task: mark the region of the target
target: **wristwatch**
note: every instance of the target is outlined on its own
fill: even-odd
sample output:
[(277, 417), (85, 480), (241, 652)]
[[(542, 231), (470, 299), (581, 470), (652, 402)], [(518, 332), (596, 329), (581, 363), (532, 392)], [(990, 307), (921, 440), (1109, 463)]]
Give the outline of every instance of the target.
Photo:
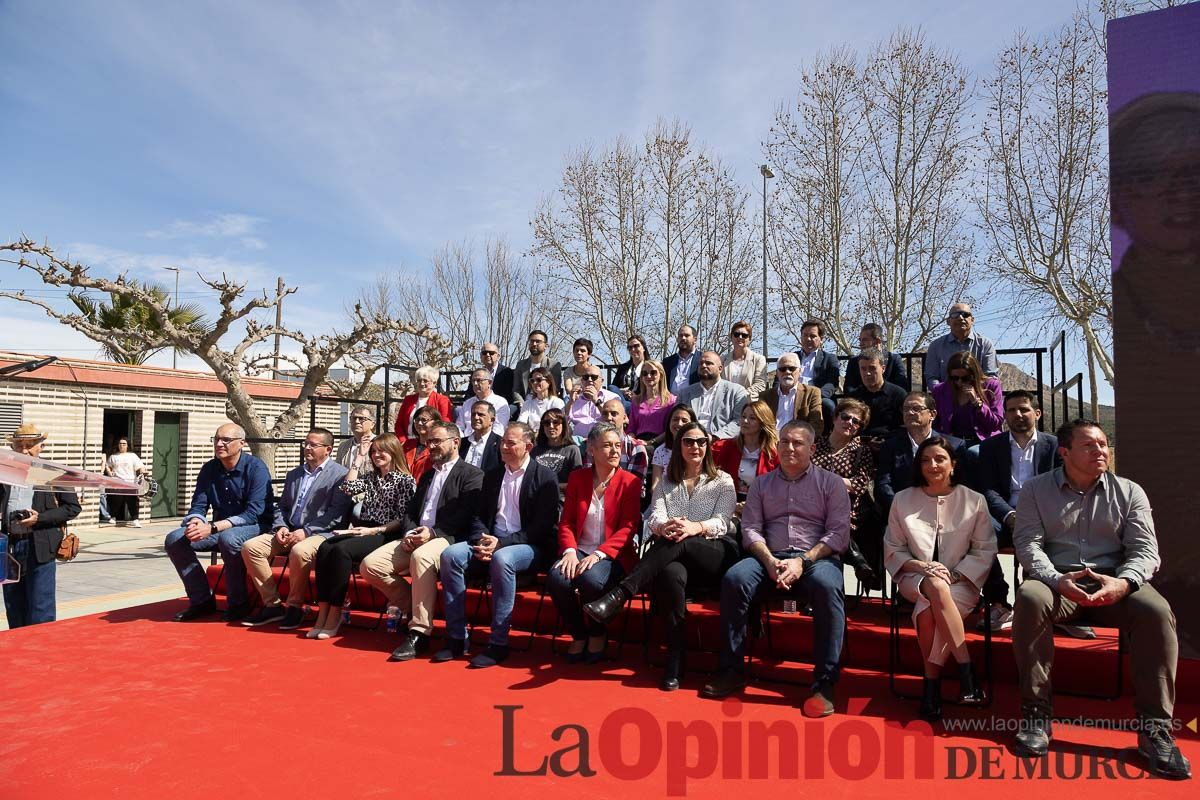
[(813, 561), (806, 553), (799, 554), (799, 558), (803, 566), (803, 570), (806, 572), (812, 567)]

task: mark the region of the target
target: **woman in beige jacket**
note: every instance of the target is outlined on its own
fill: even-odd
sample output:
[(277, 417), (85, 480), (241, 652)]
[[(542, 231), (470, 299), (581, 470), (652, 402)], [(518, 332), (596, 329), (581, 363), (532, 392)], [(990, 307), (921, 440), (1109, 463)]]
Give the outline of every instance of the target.
[(984, 497), (955, 481), (956, 460), (954, 448), (947, 439), (935, 434), (919, 445), (914, 461), (914, 486), (895, 495), (884, 540), (885, 565), (903, 597), (914, 603), (913, 619), (925, 664), (921, 718), (931, 721), (940, 719), (940, 675), (947, 656), (952, 655), (959, 666), (960, 704), (980, 704), (986, 699), (978, 686), (965, 640), (963, 619), (978, 603), (981, 585), (989, 572), (998, 546)]
[(744, 387), (748, 394), (748, 401), (755, 401), (767, 388), (767, 362), (765, 356), (750, 349), (752, 330), (748, 322), (740, 321), (733, 325), (730, 335), (731, 349), (721, 355), (723, 367), (721, 377)]

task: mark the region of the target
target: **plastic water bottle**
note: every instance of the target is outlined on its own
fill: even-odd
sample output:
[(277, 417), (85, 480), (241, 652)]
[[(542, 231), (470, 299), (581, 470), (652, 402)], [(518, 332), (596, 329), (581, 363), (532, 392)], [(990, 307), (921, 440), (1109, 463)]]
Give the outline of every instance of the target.
[(8, 582), (8, 554), (7, 550), (8, 542), (8, 537), (0, 532), (0, 582)]
[(347, 624), (350, 622), (351, 604), (349, 596), (347, 596), (344, 601), (341, 613), (341, 624)]
[(783, 604), (783, 613), (788, 614), (797, 614), (797, 601), (793, 598), (788, 598), (784, 599)]
[(398, 632), (401, 613), (399, 607), (394, 605), (388, 605), (386, 612), (386, 629), (389, 634), (394, 634)]

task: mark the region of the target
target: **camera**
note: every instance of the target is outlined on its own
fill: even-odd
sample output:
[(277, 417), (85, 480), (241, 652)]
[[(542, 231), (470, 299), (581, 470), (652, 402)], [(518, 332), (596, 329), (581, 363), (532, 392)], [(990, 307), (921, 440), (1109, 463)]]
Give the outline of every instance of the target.
[(33, 515), (29, 509), (20, 509), (10, 512), (9, 518), (10, 524), (22, 523)]

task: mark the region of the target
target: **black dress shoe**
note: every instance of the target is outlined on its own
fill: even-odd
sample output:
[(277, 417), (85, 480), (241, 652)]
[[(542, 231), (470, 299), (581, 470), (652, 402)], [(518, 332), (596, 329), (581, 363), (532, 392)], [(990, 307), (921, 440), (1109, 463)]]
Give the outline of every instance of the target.
[(606, 624), (623, 608), (630, 598), (630, 593), (619, 584), (598, 599), (584, 605), (583, 609), (587, 615), (599, 623)]
[(1020, 726), (1015, 738), (1014, 750), (1017, 755), (1023, 757), (1040, 757), (1046, 754), (1052, 737), (1052, 724), (1049, 709), (1033, 703), (1027, 703), (1023, 705)]
[(226, 611), (221, 615), (224, 622), (237, 622), (242, 620), (249, 616), (252, 609), (251, 602), (247, 601), (236, 605), (228, 607)]
[(985, 692), (979, 684), (973, 668), (973, 663), (968, 662), (959, 665), (959, 694), (958, 701), (961, 705), (974, 706), (983, 705), (987, 700)]
[(447, 641), (447, 646), (435, 653), (431, 658), (431, 662), (436, 663), (444, 663), (464, 656), (467, 649), (467, 641), (452, 638)]
[(701, 690), (701, 696), (709, 698), (722, 698), (736, 693), (745, 688), (747, 682), (744, 674), (733, 670), (724, 670), (711, 681), (703, 686)]
[(489, 644), (484, 652), (480, 653), (471, 660), (469, 664), (469, 669), (480, 669), (495, 666), (506, 660), (509, 654), (509, 648), (505, 645), (499, 645)]
[(1170, 732), (1171, 721), (1142, 718), (1143, 727), (1138, 736), (1138, 752), (1147, 762), (1149, 772), (1156, 777), (1173, 780), (1183, 780), (1191, 778), (1191, 767), (1186, 757), (1182, 755)]
[(414, 659), (420, 653), (426, 652), (429, 647), (429, 637), (418, 632), (410, 631), (402, 644), (393, 651), (389, 658), (389, 661), (405, 661)]
[(919, 709), (919, 718), (928, 722), (935, 722), (941, 720), (942, 716), (941, 701), (941, 683), (940, 678), (924, 677), (922, 687), (922, 697)]
[(179, 622), (185, 622), (194, 620), (217, 613), (217, 609), (215, 599), (210, 599), (197, 604), (191, 605), (174, 616), (174, 621)]
[(674, 691), (679, 688), (684, 671), (685, 647), (684, 634), (681, 626), (679, 629), (669, 629), (667, 633), (668, 647), (666, 662), (662, 679), (660, 683), (660, 690), (667, 692)]
[(287, 606), (285, 613), (279, 626), (279, 630), (293, 630), (301, 626), (303, 622), (304, 613), (302, 608), (294, 606)]

